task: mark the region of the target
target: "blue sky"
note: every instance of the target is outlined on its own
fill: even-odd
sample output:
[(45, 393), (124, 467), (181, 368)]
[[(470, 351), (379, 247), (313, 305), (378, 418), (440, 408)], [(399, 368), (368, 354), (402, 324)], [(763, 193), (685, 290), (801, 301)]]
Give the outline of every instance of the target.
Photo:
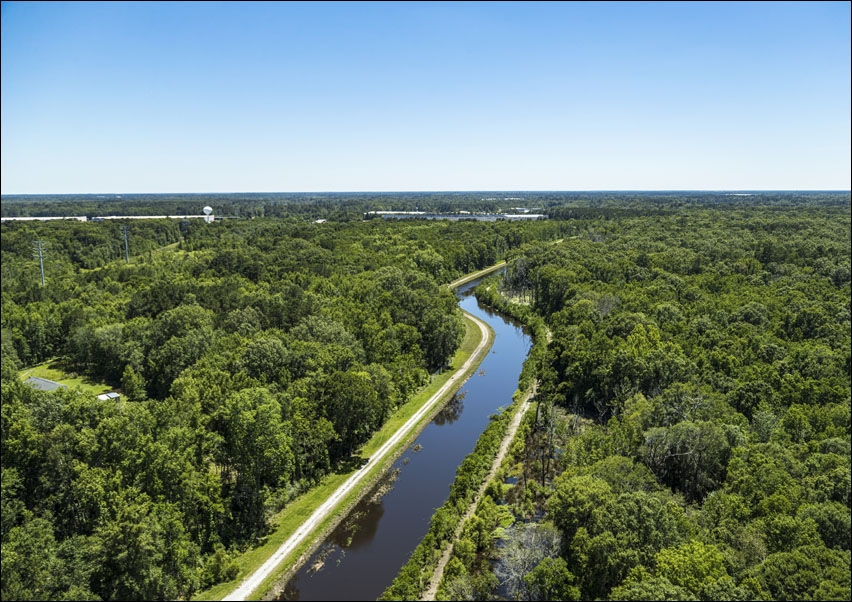
[(108, 3), (2, 2), (2, 193), (406, 191), (469, 190), (850, 190), (850, 53), (850, 3), (505, 2), (251, 3), (164, 2)]

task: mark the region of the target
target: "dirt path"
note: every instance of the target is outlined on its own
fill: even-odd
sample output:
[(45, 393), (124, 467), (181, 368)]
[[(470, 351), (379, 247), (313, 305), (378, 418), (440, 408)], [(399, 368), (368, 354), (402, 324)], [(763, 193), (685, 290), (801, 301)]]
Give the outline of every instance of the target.
[(506, 266), (506, 261), (501, 261), (492, 266), (464, 276), (448, 284), (447, 287), (452, 290), (466, 283), (498, 270)]
[[(453, 536), (453, 542), (458, 541), (465, 524), (472, 516), (489, 483), (494, 477), (505, 457), (518, 429), (522, 419), (531, 405), (530, 401), (535, 394), (537, 388), (535, 383), (525, 397), (508, 428), (488, 475), (480, 487), (475, 498), (462, 518)], [(428, 587), (420, 600), (434, 600), (445, 568), (451, 556), (453, 546), (449, 545), (444, 551), (433, 574)]]
[(482, 336), (480, 343), (468, 359), (444, 385), (370, 458), (369, 464), (361, 468), (350, 477), (319, 507), (311, 515), (255, 572), (245, 578), (235, 590), (222, 599), (227, 601), (245, 600), (273, 573), (281, 562), (299, 545), (312, 534), (320, 524), (336, 507), (349, 492), (358, 485), (367, 475), (366, 467), (381, 462), (415, 428), (422, 418), (434, 410), (434, 406), (450, 391), (460, 386), (467, 377), (468, 370), (481, 361), (483, 354), (491, 345), (492, 338), (486, 324), (474, 316), (467, 314), (480, 329)]

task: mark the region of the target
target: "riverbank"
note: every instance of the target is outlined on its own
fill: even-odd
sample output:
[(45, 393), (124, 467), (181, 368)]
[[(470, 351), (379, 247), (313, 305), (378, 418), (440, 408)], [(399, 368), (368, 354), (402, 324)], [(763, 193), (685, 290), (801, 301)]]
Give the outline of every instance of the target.
[[(474, 514), (485, 493), (502, 468), (519, 427), (537, 393), (538, 383), (532, 376), (534, 361), (543, 353), (551, 339), (549, 331), (541, 320), (536, 319), (527, 312), (522, 312), (528, 326), (533, 332), (533, 347), (525, 360), (511, 406), (496, 416), (479, 438), (474, 451), (467, 456), (457, 472), (456, 480), (451, 487), (451, 497), (433, 514), (430, 529), (392, 583), (379, 599), (384, 600), (409, 599), (434, 600), (440, 586), (444, 570), (452, 556), (453, 548), (463, 531), (466, 523)], [(492, 289), (484, 295), (492, 304), (477, 294), (478, 299), (498, 311), (497, 306), (509, 310), (516, 309)], [(501, 313), (520, 321), (520, 317), (509, 311)], [(494, 269), (483, 271), (489, 274)]]
[(398, 410), (361, 450), (361, 456), (372, 458), (368, 465), (351, 473), (328, 475), (320, 485), (296, 499), (272, 519), (273, 531), (262, 545), (237, 558), (240, 568), (237, 578), (200, 593), (192, 598), (198, 600), (214, 600), (259, 599), (299, 568), (327, 535), (346, 515), (348, 511), (377, 481), (462, 384), (473, 374), (493, 342), (493, 331), (479, 320), (466, 314), (468, 326), (464, 342), (450, 364), (457, 368), (436, 376), (428, 386), (404, 406)]
[(521, 422), (529, 409), (531, 402), (537, 391), (537, 383), (534, 383), (530, 390), (524, 395), (517, 410), (514, 414), (501, 443), (488, 474), (481, 484), (472, 503), (462, 517), (454, 532), (450, 545), (444, 548), (424, 594), (422, 595), (421, 600), (426, 601), (434, 601), (446, 567), (452, 555), (454, 545), (459, 539), (468, 521), (474, 514), (487, 489), (498, 473), (514, 440)]

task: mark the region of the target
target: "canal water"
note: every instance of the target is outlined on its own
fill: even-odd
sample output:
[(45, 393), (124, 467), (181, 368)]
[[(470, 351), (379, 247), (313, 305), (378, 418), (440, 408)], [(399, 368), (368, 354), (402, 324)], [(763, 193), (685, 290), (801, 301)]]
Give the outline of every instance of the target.
[(520, 326), (480, 305), (470, 291), (479, 283), (475, 281), (456, 289), (461, 308), (490, 324), (495, 334), (493, 345), (481, 364), (456, 395), (421, 433), (372, 491), (365, 496), (286, 585), (277, 600), (376, 600), (390, 584), (428, 530), (431, 516), (446, 500), (457, 468), (471, 451), (495, 411), (511, 404), (522, 366), (531, 346), (531, 339)]

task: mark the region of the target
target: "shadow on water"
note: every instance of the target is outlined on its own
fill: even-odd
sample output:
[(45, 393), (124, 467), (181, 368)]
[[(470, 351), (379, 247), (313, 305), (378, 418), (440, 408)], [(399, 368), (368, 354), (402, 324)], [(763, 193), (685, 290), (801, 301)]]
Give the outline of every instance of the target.
[[(382, 498), (392, 489), (399, 475), (399, 469), (393, 469), (384, 475), (368, 494), (357, 503), (344, 520), (332, 531), (318, 551), (314, 553), (308, 563), (300, 571), (312, 578), (316, 575), (333, 567), (338, 567), (345, 561), (347, 552), (353, 552), (364, 546), (368, 546), (375, 536), (384, 513)], [(276, 600), (300, 600), (300, 592), (297, 579), (290, 579)]]

